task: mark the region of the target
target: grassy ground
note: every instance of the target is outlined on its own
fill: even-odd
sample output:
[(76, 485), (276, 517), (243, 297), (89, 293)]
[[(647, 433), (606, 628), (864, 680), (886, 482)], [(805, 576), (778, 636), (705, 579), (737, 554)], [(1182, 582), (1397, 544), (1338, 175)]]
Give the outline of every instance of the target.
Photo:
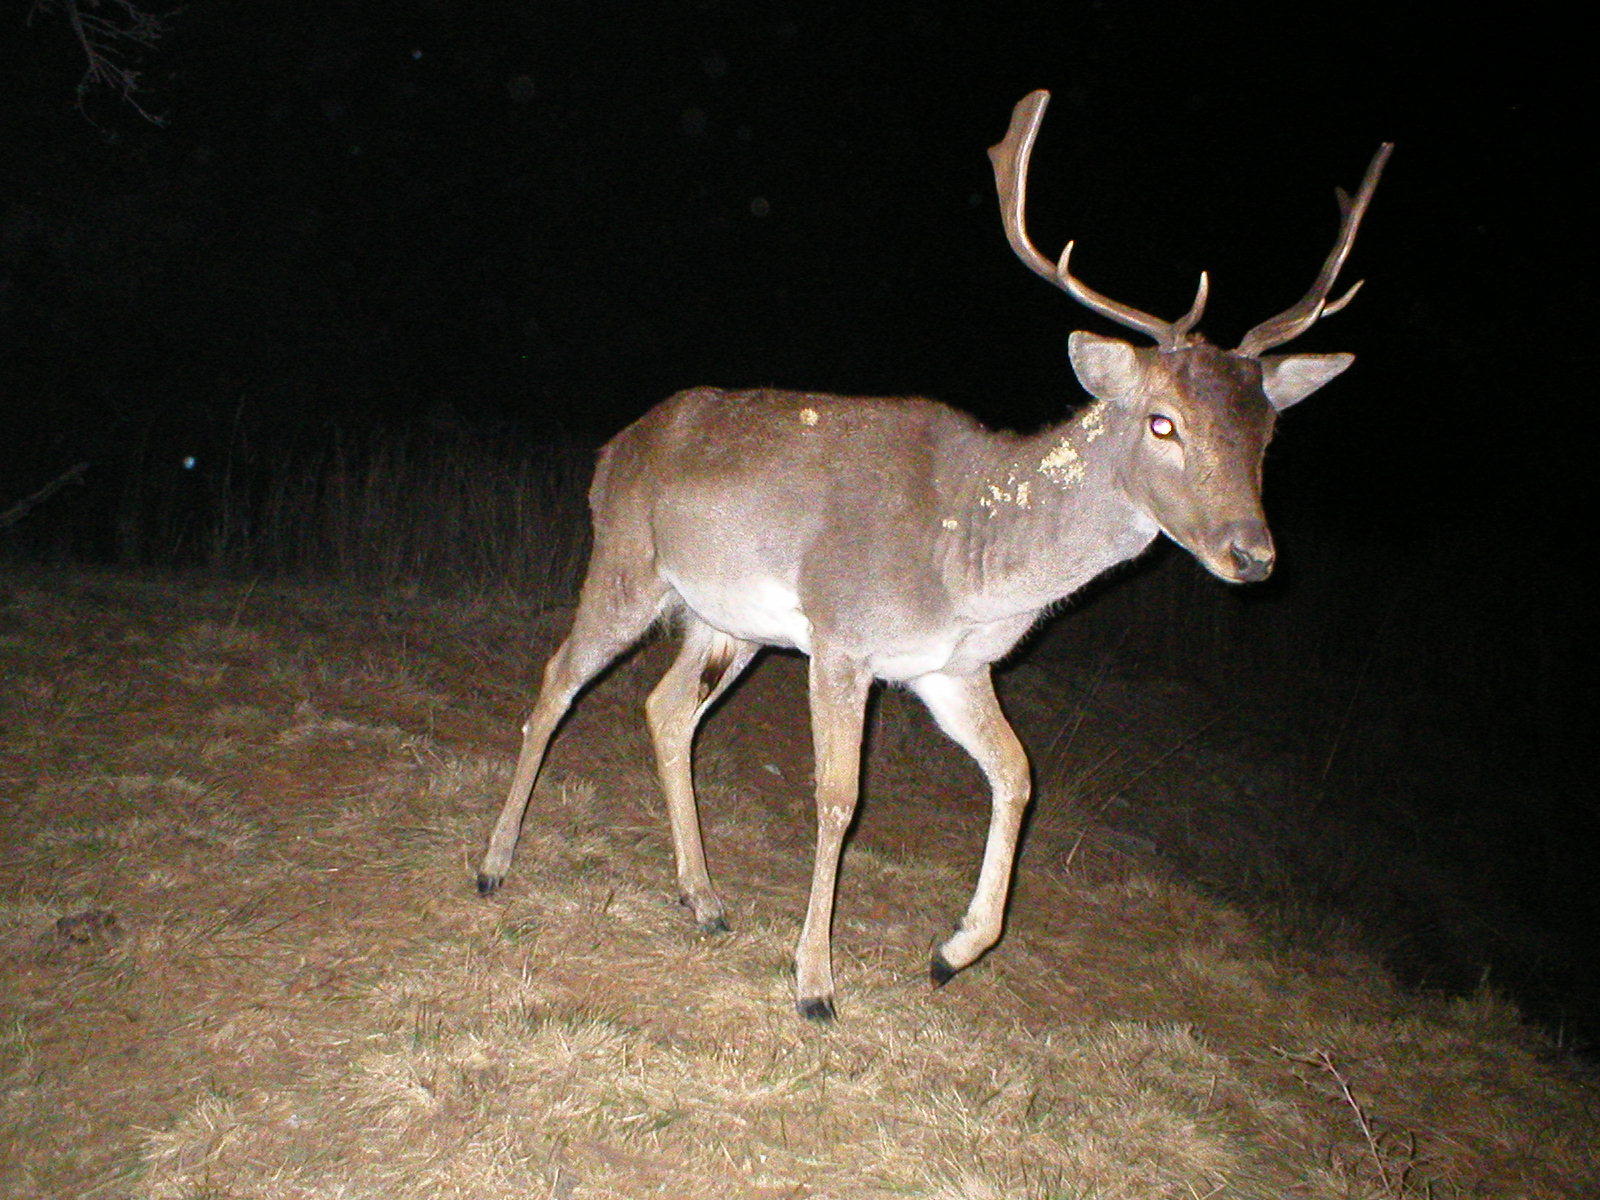
[(844, 864), (836, 932), (840, 1022), (824, 1030), (793, 1015), (788, 961), (802, 912), (812, 832), (801, 663), (769, 658), (709, 722), (698, 757), (708, 850), (735, 932), (703, 941), (673, 899), (671, 853), (640, 711), (666, 650), (650, 644), (587, 695), (555, 746), (511, 879), (492, 901), (473, 894), (471, 875), (505, 783), (537, 665), (563, 631), (560, 616), (270, 589), (12, 573), (0, 588), (0, 1197), (606, 1197), (831, 1198), (1576, 1197), (1600, 1195), (1600, 1101), (1594, 1087), (1491, 992), (1456, 1001), (1413, 997), (1341, 939), (1286, 938), (1172, 878), (1144, 848), (1100, 824), (1107, 798), (1093, 768), (1120, 753), (1091, 708), (1045, 671), (1015, 670), (1002, 688), (1041, 764), (1041, 788), (1005, 940), (986, 960), (936, 992), (925, 982), (926, 954), (964, 906), (980, 852), (984, 807), (978, 774), (904, 695), (887, 694), (874, 711), (866, 806)]

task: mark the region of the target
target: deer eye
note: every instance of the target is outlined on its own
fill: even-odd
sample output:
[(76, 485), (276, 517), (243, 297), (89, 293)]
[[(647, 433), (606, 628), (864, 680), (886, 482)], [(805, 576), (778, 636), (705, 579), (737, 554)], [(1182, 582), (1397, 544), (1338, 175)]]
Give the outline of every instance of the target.
[(1149, 426), (1150, 431), (1156, 438), (1169, 439), (1176, 435), (1176, 428), (1174, 423), (1168, 416), (1157, 414), (1150, 417)]

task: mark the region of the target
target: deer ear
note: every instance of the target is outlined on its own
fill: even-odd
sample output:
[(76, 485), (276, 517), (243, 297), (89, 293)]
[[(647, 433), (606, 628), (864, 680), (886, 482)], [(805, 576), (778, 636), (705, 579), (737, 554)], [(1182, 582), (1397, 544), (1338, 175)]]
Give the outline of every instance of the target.
[(1135, 347), (1121, 340), (1078, 331), (1069, 336), (1069, 358), (1077, 378), (1085, 390), (1098, 399), (1114, 403), (1124, 403), (1135, 395), (1142, 377), (1138, 351)]
[(1263, 374), (1263, 388), (1268, 399), (1276, 410), (1282, 411), (1308, 396), (1348, 368), (1354, 361), (1354, 354), (1328, 354), (1324, 355), (1281, 355), (1263, 356), (1259, 359)]

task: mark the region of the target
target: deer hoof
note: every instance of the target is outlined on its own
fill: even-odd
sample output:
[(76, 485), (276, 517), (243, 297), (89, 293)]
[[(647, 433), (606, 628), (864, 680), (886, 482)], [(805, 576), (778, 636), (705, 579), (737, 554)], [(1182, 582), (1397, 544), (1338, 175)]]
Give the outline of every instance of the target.
[(501, 885), (504, 879), (504, 875), (492, 875), (480, 872), (476, 877), (476, 887), (479, 894), (485, 896), (493, 894)]
[(828, 997), (820, 998), (802, 999), (797, 1002), (797, 1009), (800, 1015), (810, 1021), (820, 1024), (830, 1024), (835, 1018), (836, 1014), (832, 999)]
[(942, 986), (950, 980), (960, 969), (949, 964), (940, 951), (935, 950), (930, 961), (929, 975), (932, 982), (935, 986)]
[[(699, 909), (688, 894), (681, 894), (677, 900), (680, 905), (695, 914), (698, 933), (703, 936), (712, 936), (730, 932), (730, 928), (722, 911), (716, 911), (713, 915), (706, 917), (699, 916)], [(721, 906), (717, 903), (716, 907), (720, 910)]]

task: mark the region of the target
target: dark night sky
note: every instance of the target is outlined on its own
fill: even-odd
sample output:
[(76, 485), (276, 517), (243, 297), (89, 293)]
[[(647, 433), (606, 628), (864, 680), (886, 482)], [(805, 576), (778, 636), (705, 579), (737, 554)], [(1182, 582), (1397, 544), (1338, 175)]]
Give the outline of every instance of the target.
[(1357, 351), (1357, 368), (1287, 421), (1269, 473), (1272, 505), (1315, 511), (1388, 554), (1446, 537), (1504, 548), (1485, 568), (1556, 576), (1582, 513), (1589, 399), (1573, 381), (1595, 310), (1581, 210), (1579, 35), (1531, 8), (1513, 24), (1420, 5), (1374, 14), (1339, 5), (1122, 3), (850, 4), (246, 3), (200, 0), (171, 19), (172, 34), (147, 60), (143, 103), (170, 119), (157, 129), (103, 95), (89, 104), (108, 141), (73, 108), (77, 54), (59, 18), (24, 24), (22, 0), (0, 3), (0, 362), (11, 491), (114, 440), (211, 449), (247, 424), (261, 445), (319, 430), (450, 413), (470, 423), (599, 440), (675, 388), (705, 382), (931, 394), (1003, 424), (1037, 425), (1079, 398), (1063, 358), (1067, 331), (1107, 328), (1023, 269), (1003, 242), (986, 155), (1020, 95), (1042, 85), (1055, 93), (1035, 162), (1031, 226), (1043, 247), (1078, 239), (1077, 271), (1104, 292), (1163, 315), (1181, 313), (1202, 267), (1215, 285), (1205, 329), (1223, 343), (1300, 296), (1332, 241), (1335, 185), (1354, 186), (1379, 140), (1399, 143), (1345, 277), (1370, 281), (1358, 302), (1296, 343), (1296, 349)]

